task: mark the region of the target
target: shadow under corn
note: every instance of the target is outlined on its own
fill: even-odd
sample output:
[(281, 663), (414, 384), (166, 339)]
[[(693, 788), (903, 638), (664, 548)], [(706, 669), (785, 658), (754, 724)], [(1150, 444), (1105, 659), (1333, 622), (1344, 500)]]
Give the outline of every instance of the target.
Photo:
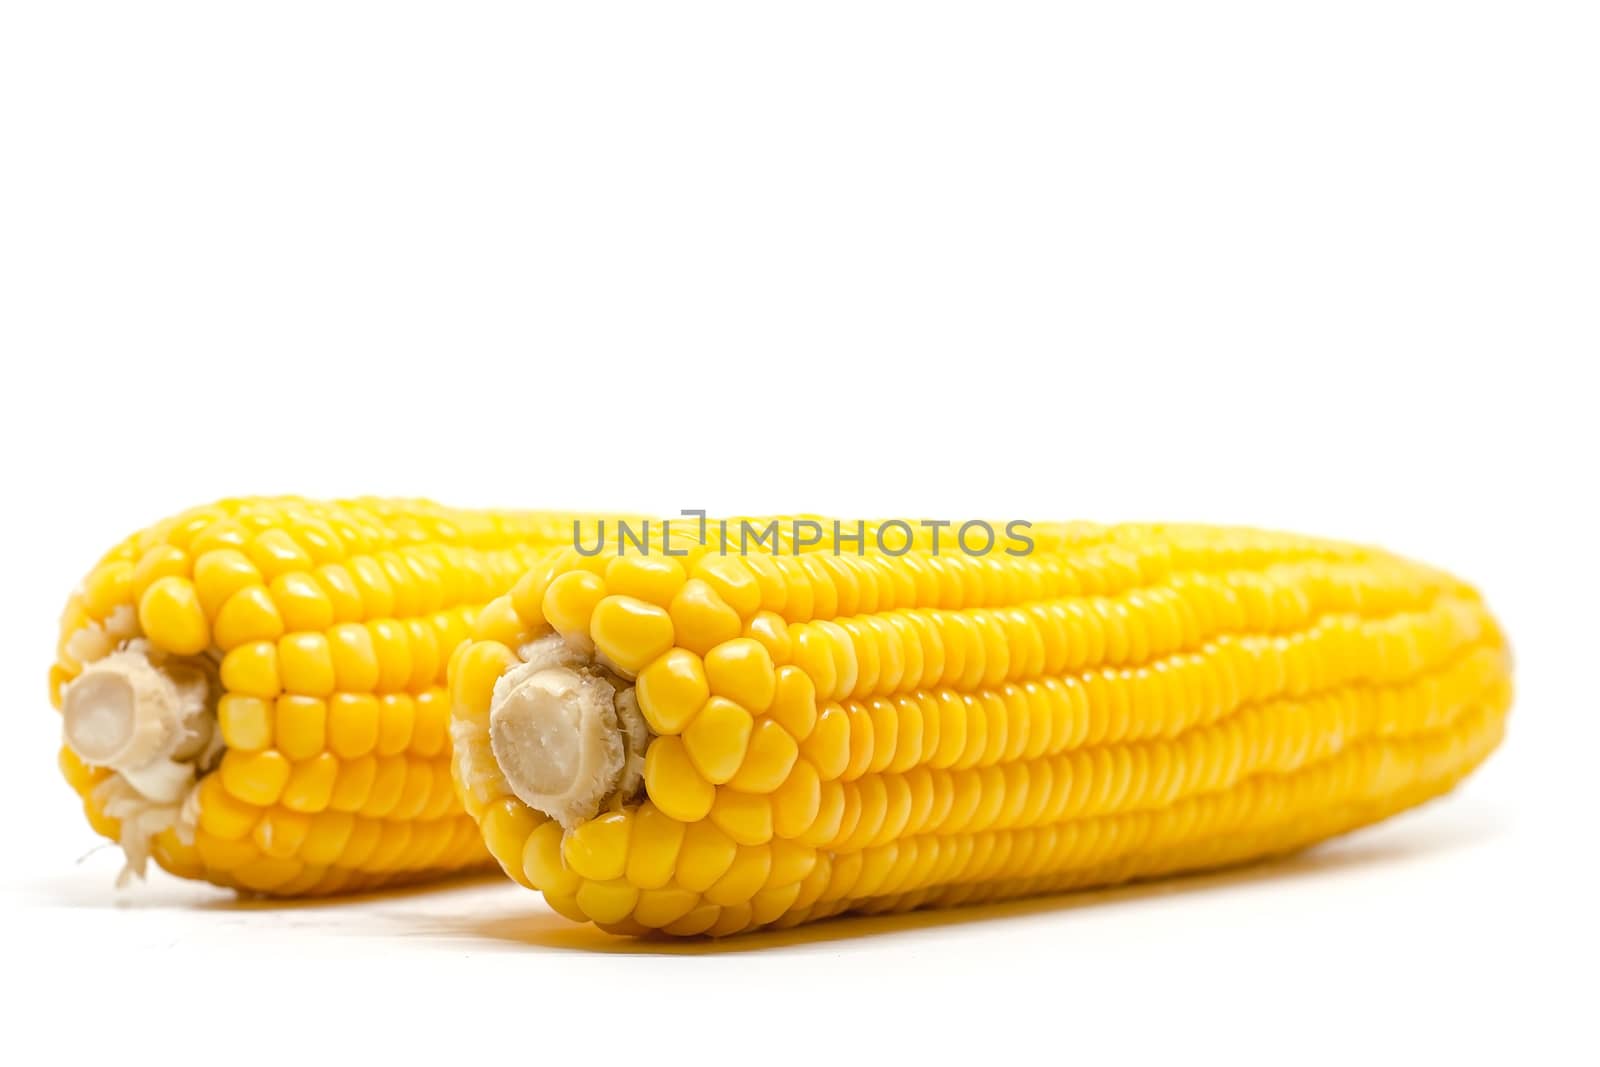
[(1008, 922), (1040, 915), (1128, 908), (1175, 896), (1329, 876), (1341, 872), (1388, 865), (1483, 844), (1501, 832), (1497, 826), (1430, 827), (1430, 832), (1340, 841), (1289, 855), (1199, 873), (1009, 901), (877, 915), (846, 915), (782, 930), (762, 930), (720, 939), (616, 936), (557, 915), (522, 891), (516, 912), (445, 917), (429, 933), (452, 940), (477, 938), (511, 949), (634, 955), (706, 956), (825, 946), (840, 942), (887, 938), (949, 926)]

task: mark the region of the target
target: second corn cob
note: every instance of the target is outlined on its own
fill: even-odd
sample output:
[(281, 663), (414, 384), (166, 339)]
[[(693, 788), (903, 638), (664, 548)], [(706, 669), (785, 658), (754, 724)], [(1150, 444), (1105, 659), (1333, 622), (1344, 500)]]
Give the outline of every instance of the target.
[(288, 895), (377, 886), (477, 866), (486, 860), (473, 825), (462, 813), (449, 774), (445, 665), (482, 606), (574, 531), (570, 517), (551, 514), (452, 510), (420, 501), (370, 499), (339, 502), (254, 497), (198, 508), (146, 529), (112, 549), (85, 579), (66, 607), (50, 693), (65, 718), (61, 766), (97, 831), (123, 845), (130, 873), (140, 873), (150, 857), (170, 872), (249, 890)]
[(455, 762), (467, 807), (503, 868), (565, 915), (622, 933), (719, 934), (837, 914), (991, 900), (1227, 864), (1292, 849), (1368, 823), (1447, 791), (1499, 741), (1510, 698), (1509, 655), (1498, 626), (1472, 588), (1442, 572), (1360, 546), (1234, 528), (1035, 526), (1028, 556), (939, 554), (919, 535), (906, 553), (833, 554), (782, 541), (775, 552), (728, 553), (722, 543), (690, 545), (684, 558), (637, 552), (619, 540), (590, 557), (571, 550), (535, 568), (484, 612), (450, 666)]

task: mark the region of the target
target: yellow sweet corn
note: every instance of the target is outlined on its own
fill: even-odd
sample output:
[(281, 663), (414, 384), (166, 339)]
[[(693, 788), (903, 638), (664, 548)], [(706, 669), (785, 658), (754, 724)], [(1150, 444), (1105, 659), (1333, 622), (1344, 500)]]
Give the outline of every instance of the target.
[(572, 544), (573, 518), (554, 514), (452, 510), (422, 501), (366, 500), (322, 502), (287, 498), (229, 500), (183, 513), (127, 539), (106, 555), (71, 596), (63, 616), (50, 696), (63, 715), (61, 766), (97, 832), (122, 844), (130, 873), (142, 874), (149, 857), (173, 874), (278, 895), (328, 893), (441, 874), (488, 862), (472, 822), (464, 816), (450, 777), (444, 667), (484, 605), (558, 545)]
[(1473, 589), (1445, 573), (1370, 548), (1249, 530), (1184, 526), (1032, 525), (1029, 553), (936, 551), (927, 530), (901, 522), (865, 525), (866, 536), (840, 553), (806, 535), (781, 534), (756, 550), (715, 536), (645, 553), (615, 537), (550, 556), (485, 611), (449, 666), (455, 765), (465, 803), (501, 867), (563, 915), (617, 932), (720, 935), (834, 915), (988, 901), (1224, 865), (1294, 849), (1372, 822), (1449, 790), (1498, 744), (1511, 697), (1509, 653), (1500, 629)]

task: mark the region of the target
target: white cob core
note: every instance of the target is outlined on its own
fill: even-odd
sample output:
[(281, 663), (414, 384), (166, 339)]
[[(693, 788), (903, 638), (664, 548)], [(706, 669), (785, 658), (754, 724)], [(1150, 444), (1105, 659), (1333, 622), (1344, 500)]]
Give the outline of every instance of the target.
[(496, 684), (489, 717), (489, 738), (493, 756), (515, 796), (568, 829), (597, 814), (606, 803), (635, 793), (642, 782), (642, 751), (649, 738), (629, 684), (562, 643), (559, 637), (548, 637), (523, 648), (524, 663), (506, 672)]
[(143, 641), (136, 640), (88, 665), (62, 692), (63, 738), (68, 748), (89, 766), (108, 768), (116, 773), (96, 787), (101, 809), (123, 823), (121, 843), (129, 861), (123, 875), (143, 874), (151, 837), (175, 825), (184, 836), (193, 828), (188, 802), (202, 768), (220, 748), (207, 673), (195, 663), (163, 658)]

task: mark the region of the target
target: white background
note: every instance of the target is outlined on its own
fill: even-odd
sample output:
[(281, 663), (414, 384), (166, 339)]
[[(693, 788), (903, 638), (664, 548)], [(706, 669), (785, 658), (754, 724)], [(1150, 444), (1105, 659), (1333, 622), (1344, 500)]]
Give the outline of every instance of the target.
[[(1593, 1061), (1597, 628), (1594, 365), (1600, 337), (1600, 16), (1586, 3), (802, 4), (354, 4), (279, 0), (268, 5), (18, 2), (0, 8), (0, 445), (4, 445), (3, 898), (4, 1041), (73, 1061), (157, 1063), (432, 1053), (460, 1062), (848, 1062), (855, 1055), (1083, 1063), (1354, 1056)], [(53, 766), (57, 726), (44, 692), (59, 605), (102, 548), (149, 520), (225, 494), (426, 494), (454, 504), (1246, 522), (1379, 542), (1472, 577), (1502, 614), (1518, 651), (1519, 699), (1508, 744), (1451, 799), (1303, 857), (1236, 874), (954, 914), (840, 922), (796, 933), (690, 947), (617, 941), (569, 925), (509, 884), (270, 908), (162, 877), (124, 893)]]

